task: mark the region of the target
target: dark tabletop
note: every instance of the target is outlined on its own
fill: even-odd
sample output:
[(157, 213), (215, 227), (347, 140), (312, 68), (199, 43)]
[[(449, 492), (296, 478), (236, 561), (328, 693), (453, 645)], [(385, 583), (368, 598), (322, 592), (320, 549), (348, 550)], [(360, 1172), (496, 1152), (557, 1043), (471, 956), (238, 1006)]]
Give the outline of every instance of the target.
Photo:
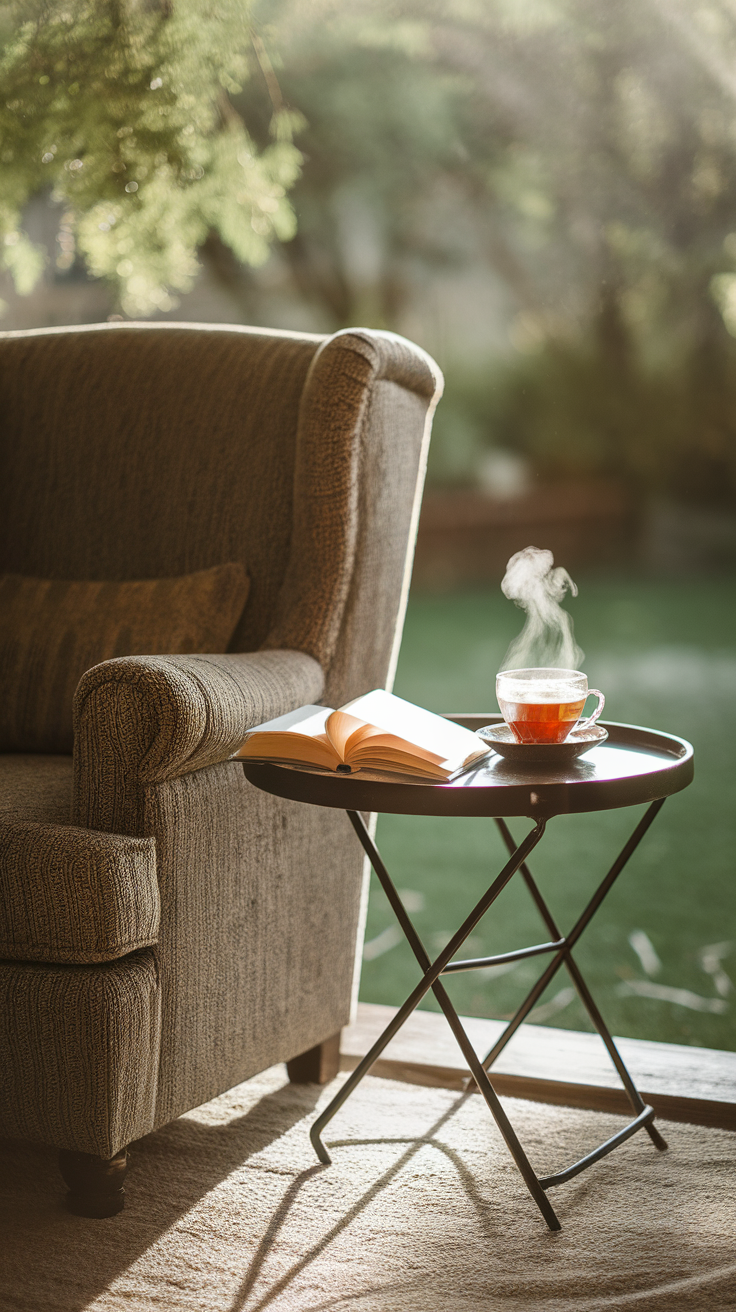
[[(527, 816), (534, 819), (560, 814), (604, 810), (650, 802), (684, 789), (693, 779), (693, 747), (681, 738), (645, 728), (601, 721), (608, 732), (608, 741), (558, 769), (528, 765), (523, 768), (493, 754), (451, 783), (429, 784), (361, 771), (349, 776), (280, 765), (243, 761), (247, 779), (263, 791), (294, 800), (346, 810), (405, 814), (463, 816)], [(447, 716), (473, 730), (503, 720), (497, 714)]]

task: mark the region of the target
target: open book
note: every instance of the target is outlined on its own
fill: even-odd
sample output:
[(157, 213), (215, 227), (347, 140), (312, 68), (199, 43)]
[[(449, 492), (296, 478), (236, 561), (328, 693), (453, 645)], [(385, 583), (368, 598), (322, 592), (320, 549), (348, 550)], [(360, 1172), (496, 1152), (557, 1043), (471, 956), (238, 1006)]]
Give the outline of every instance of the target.
[(489, 749), (473, 732), (380, 689), (363, 695), (337, 710), (311, 705), (272, 720), (250, 731), (236, 757), (349, 773), (362, 769), (393, 772), (430, 781), (447, 781), (487, 754)]

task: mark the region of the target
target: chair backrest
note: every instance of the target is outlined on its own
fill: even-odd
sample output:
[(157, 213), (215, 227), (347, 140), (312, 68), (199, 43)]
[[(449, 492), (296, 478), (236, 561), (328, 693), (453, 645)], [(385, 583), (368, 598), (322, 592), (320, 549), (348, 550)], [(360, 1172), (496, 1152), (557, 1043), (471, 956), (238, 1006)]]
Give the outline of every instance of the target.
[(288, 559), (291, 540), (293, 483), (299, 408), (306, 375), (322, 338), (231, 328), (116, 324), (3, 335), (0, 347), (0, 570), (39, 577), (117, 579), (172, 576), (231, 560), (244, 562), (252, 579), (247, 612), (233, 645), (236, 651), (257, 648), (267, 632)]
[(442, 385), (438, 369), (422, 351), (394, 335), (354, 329), (331, 338), (227, 326), (119, 323), (0, 334), (0, 571), (48, 578), (121, 579), (173, 576), (232, 560), (244, 562), (251, 579), (250, 597), (230, 650), (247, 652), (264, 644), (307, 650), (335, 672), (326, 689), (334, 704), (386, 681), (405, 600), (431, 413)]

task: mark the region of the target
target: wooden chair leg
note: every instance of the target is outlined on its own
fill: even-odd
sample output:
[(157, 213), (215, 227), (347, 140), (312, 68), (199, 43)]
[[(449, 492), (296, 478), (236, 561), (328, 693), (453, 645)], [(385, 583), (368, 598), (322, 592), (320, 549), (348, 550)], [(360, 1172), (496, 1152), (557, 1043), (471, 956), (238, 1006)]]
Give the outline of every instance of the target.
[(341, 1030), (331, 1037), (307, 1051), (300, 1054), (287, 1063), (287, 1071), (290, 1082), (298, 1084), (307, 1083), (327, 1084), (336, 1076), (339, 1070)]
[(123, 1149), (110, 1159), (79, 1151), (59, 1150), (59, 1166), (62, 1176), (70, 1191), (66, 1198), (66, 1208), (76, 1215), (93, 1218), (104, 1218), (113, 1216), (123, 1209), (125, 1192), (123, 1184), (127, 1168), (127, 1149)]

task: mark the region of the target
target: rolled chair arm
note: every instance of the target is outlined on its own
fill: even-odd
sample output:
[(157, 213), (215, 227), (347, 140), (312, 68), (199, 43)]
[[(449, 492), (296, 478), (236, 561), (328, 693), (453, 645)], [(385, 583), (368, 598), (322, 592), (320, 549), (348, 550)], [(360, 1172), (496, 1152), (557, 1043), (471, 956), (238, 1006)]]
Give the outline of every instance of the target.
[(249, 728), (303, 705), (320, 700), (325, 680), (318, 661), (299, 651), (272, 650), (253, 653), (126, 657), (104, 662), (88, 671), (79, 682), (74, 701), (74, 782), (73, 823), (102, 830), (135, 833), (144, 833), (141, 811), (142, 789), (227, 760), (235, 753)]

